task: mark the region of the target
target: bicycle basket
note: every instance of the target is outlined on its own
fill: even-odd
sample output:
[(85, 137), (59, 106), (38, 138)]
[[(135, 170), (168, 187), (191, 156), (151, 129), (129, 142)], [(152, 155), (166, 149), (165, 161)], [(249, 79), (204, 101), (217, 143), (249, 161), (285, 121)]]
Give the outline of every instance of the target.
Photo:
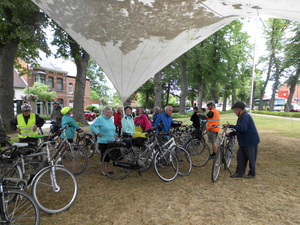
[(121, 160), (124, 158), (121, 157), (122, 155), (121, 149), (117, 148), (116, 149), (110, 150), (108, 154), (109, 158), (112, 160), (118, 160), (116, 159)]
[(117, 142), (108, 142), (108, 148), (120, 147), (124, 147), (127, 145), (123, 142), (119, 142), (115, 141)]
[(144, 143), (147, 139), (142, 137), (138, 137), (134, 139), (134, 146), (138, 147), (142, 147), (144, 144)]
[(202, 131), (198, 130), (194, 130), (191, 134), (193, 138), (198, 139), (198, 140), (202, 139)]

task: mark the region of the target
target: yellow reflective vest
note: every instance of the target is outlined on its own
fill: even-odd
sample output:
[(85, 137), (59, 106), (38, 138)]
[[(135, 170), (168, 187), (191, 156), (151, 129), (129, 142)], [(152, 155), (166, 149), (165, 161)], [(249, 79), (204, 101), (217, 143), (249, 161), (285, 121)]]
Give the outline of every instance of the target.
[(211, 130), (211, 131), (215, 132), (219, 132), (220, 131), (220, 127), (214, 128), (215, 125), (220, 125), (220, 114), (218, 110), (216, 109), (214, 109), (210, 110), (214, 112), (214, 116), (212, 118), (208, 118), (207, 116), (207, 131)]
[(33, 129), (36, 124), (36, 118), (34, 113), (30, 113), (30, 116), (26, 125), (25, 121), (24, 116), (23, 114), (19, 114), (17, 117), (18, 125), (19, 130), (20, 128), (21, 134), (19, 134), (19, 138), (23, 138), (32, 137), (35, 135), (38, 135), (38, 131), (34, 132)]

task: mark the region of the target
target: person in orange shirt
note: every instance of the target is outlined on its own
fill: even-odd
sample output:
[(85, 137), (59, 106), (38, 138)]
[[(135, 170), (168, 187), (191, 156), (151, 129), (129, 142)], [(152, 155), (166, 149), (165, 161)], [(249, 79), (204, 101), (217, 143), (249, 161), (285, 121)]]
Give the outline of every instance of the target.
[(209, 112), (205, 115), (207, 116), (200, 115), (198, 116), (202, 119), (206, 119), (207, 121), (207, 131), (208, 139), (209, 143), (211, 143), (213, 149), (213, 153), (210, 156), (211, 160), (212, 159), (214, 158), (217, 151), (216, 138), (217, 140), (218, 132), (220, 131), (220, 127), (215, 128), (216, 125), (220, 125), (220, 115), (219, 111), (215, 108), (215, 104), (214, 101), (209, 101), (207, 104), (207, 105)]

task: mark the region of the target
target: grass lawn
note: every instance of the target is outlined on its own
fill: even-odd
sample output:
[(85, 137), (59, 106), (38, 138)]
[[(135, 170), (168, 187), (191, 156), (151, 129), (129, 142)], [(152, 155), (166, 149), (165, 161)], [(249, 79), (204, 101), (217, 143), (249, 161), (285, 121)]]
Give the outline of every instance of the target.
[[(300, 121), (255, 115), (252, 115), (260, 136), (261, 142), (259, 146), (257, 162), (257, 177), (251, 180), (243, 179), (230, 179), (229, 172), (222, 169), (218, 180), (215, 184), (211, 181), (212, 159), (203, 167), (193, 168), (191, 174), (185, 177), (178, 176), (174, 181), (166, 183), (159, 179), (151, 168), (141, 176), (133, 170), (129, 176), (122, 180), (113, 180), (100, 174), (100, 156), (96, 154), (89, 160), (88, 168), (81, 174), (76, 176), (79, 187), (79, 192), (75, 204), (66, 212), (55, 215), (49, 215), (42, 213), (42, 225), (59, 224), (112, 224), (116, 225), (131, 224), (300, 224), (300, 196), (299, 192), (300, 178), (300, 149), (295, 145), (299, 142), (300, 130)], [(233, 113), (221, 115), (221, 124), (228, 122), (232, 124), (236, 124), (237, 116)], [(236, 165), (236, 158), (234, 158), (230, 167), (234, 173)], [(184, 123), (190, 123), (189, 118), (183, 118)], [(234, 148), (238, 150), (238, 143)]]

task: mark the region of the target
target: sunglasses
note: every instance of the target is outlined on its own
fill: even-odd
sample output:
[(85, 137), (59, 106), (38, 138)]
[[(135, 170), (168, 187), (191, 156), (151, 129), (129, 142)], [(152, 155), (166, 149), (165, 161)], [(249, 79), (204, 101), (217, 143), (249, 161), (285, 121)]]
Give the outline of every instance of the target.
[(22, 110), (25, 112), (29, 112), (31, 110)]

